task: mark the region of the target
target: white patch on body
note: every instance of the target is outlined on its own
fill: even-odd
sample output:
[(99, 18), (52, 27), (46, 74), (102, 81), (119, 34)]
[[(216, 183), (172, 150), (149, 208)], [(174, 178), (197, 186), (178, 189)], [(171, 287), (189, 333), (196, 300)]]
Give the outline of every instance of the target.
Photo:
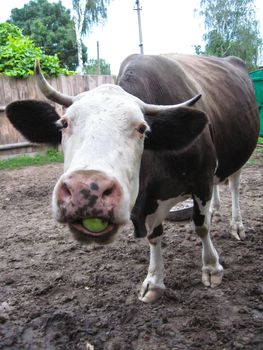
[[(205, 220), (204, 225), (207, 225), (207, 221), (209, 217), (209, 211), (210, 205), (210, 201), (207, 201), (204, 206), (202, 203), (202, 200), (195, 195), (194, 196), (195, 201), (197, 204), (201, 215), (205, 216)], [(208, 224), (209, 226), (209, 223)]]
[(148, 233), (148, 235), (152, 233), (155, 228), (159, 226), (166, 217), (168, 215), (169, 211), (172, 207), (180, 202), (184, 201), (189, 196), (185, 195), (183, 195), (165, 200), (157, 200), (158, 206), (155, 212), (151, 214), (146, 217), (146, 226)]

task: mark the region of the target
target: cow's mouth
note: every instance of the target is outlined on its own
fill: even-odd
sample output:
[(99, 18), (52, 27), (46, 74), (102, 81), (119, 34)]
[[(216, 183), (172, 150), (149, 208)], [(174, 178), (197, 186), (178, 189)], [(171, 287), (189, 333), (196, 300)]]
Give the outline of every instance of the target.
[(117, 232), (119, 228), (119, 225), (110, 221), (108, 221), (106, 227), (101, 230), (98, 232), (89, 230), (88, 228), (83, 225), (83, 220), (79, 220), (79, 221), (69, 223), (69, 225), (70, 229), (73, 234), (75, 239), (82, 243), (87, 243), (96, 242), (102, 244), (109, 243), (111, 242), (113, 237)]

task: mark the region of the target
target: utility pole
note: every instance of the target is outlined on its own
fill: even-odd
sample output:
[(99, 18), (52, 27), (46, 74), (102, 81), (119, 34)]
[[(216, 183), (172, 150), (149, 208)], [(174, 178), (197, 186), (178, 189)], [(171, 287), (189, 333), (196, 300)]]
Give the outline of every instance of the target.
[(140, 53), (143, 54), (144, 54), (143, 44), (142, 33), (141, 19), (140, 12), (142, 9), (142, 7), (140, 5), (140, 1), (138, 0), (135, 1), (135, 6), (134, 10), (138, 11), (137, 12), (138, 21), (139, 37), (139, 41)]

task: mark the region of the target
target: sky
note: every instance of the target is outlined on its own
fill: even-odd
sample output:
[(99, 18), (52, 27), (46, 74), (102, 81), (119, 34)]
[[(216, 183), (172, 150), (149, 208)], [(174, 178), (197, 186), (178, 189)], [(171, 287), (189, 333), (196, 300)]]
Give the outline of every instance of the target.
[[(199, 16), (195, 14), (194, 9), (198, 8), (199, 0), (140, 0), (142, 10), (140, 10), (142, 26), (143, 45), (145, 54), (155, 54), (172, 52), (189, 53), (194, 53), (194, 45), (203, 45), (202, 36), (204, 30), (202, 20)], [(111, 66), (112, 74), (117, 74), (120, 64), (127, 55), (140, 52), (137, 12), (134, 10), (135, 4), (135, 0), (112, 0), (108, 8), (108, 18), (105, 24), (94, 27), (91, 34), (84, 39), (84, 43), (88, 48), (88, 54), (89, 58), (96, 58), (97, 54), (97, 41), (99, 42), (100, 52), (100, 58), (104, 58)], [(29, 2), (29, 0), (0, 0), (0, 22), (6, 21), (10, 16), (12, 8), (21, 8), (24, 4)], [(255, 0), (257, 11), (257, 18), (260, 23), (261, 34), (263, 38), (263, 0)], [(62, 0), (63, 5), (69, 9), (71, 6), (71, 0)], [(49, 0), (54, 2), (58, 0)]]

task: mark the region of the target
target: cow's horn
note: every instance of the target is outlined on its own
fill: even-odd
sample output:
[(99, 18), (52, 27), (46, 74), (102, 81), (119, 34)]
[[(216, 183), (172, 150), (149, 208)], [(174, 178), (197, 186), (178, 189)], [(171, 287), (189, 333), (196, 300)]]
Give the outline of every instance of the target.
[(173, 105), (162, 105), (144, 104), (143, 106), (144, 112), (150, 114), (154, 114), (163, 111), (172, 110), (176, 108), (183, 107), (188, 107), (193, 105), (201, 98), (201, 94), (198, 94), (192, 98), (182, 103), (177, 104)]
[(35, 60), (35, 65), (34, 70), (37, 83), (38, 86), (42, 93), (49, 99), (55, 102), (64, 106), (69, 107), (73, 102), (73, 97), (69, 96), (70, 95), (63, 94), (54, 89), (47, 81), (41, 71), (39, 60)]

